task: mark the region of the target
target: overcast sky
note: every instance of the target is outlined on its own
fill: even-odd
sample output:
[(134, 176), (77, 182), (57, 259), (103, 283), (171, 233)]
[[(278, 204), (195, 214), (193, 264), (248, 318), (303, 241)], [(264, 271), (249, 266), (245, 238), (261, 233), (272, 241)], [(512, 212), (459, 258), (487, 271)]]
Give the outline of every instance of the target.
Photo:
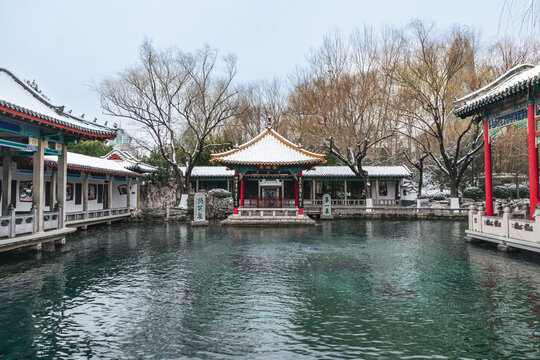
[(135, 62), (139, 46), (146, 37), (158, 47), (176, 46), (188, 52), (206, 44), (218, 48), (223, 53), (234, 53), (238, 59), (238, 80), (246, 82), (275, 77), (285, 77), (298, 65), (302, 65), (310, 47), (318, 47), (324, 34), (338, 27), (345, 33), (366, 24), (376, 27), (386, 25), (404, 26), (416, 17), (444, 29), (454, 24), (463, 24), (476, 27), (481, 33), (483, 40), (492, 40), (514, 29), (499, 30), (499, 20), (504, 0), (398, 1), (344, 1), (340, 0), (324, 1), (307, 0), (237, 1), (222, 0), (208, 1), (195, 0), (187, 1), (98, 1), (50, 1), (0, 0), (0, 31), (2, 42), (0, 53), (0, 67), (5, 67), (24, 79), (35, 79), (45, 94), (57, 105), (64, 105), (78, 114), (86, 113), (86, 119), (96, 117), (104, 121), (92, 83), (99, 83), (103, 78), (113, 76)]

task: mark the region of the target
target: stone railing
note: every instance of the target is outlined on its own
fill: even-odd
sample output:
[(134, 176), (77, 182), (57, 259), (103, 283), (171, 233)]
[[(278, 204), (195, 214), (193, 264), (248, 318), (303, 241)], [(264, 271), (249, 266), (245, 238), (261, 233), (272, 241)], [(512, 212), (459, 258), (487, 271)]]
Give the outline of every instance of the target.
[(238, 215), (243, 216), (255, 216), (266, 217), (287, 216), (298, 216), (298, 208), (238, 208)]
[(43, 229), (46, 230), (58, 229), (60, 226), (60, 211), (53, 211), (49, 212), (44, 212), (43, 219)]
[(469, 230), (476, 232), (514, 239), (540, 243), (540, 210), (536, 209), (535, 220), (519, 219), (513, 218), (510, 207), (504, 207), (502, 216), (486, 216), (483, 207), (476, 208), (476, 206), (472, 205), (469, 209)]
[[(331, 199), (331, 205), (334, 206), (365, 206), (366, 204), (366, 200), (364, 199)], [(322, 206), (323, 199), (317, 199), (311, 200), (307, 199), (303, 201), (306, 206)]]
[(398, 199), (381, 199), (375, 200), (374, 198), (373, 202), (375, 206), (399, 206), (401, 203), (402, 202)]
[[(9, 213), (11, 215), (0, 217), (0, 237), (14, 237), (18, 235), (35, 233), (37, 230), (36, 213), (34, 208), (28, 213), (17, 213), (13, 210)], [(43, 217), (43, 230), (59, 229), (59, 211), (52, 211), (50, 212), (44, 212)]]
[(105, 209), (92, 210), (84, 211), (70, 212), (66, 214), (66, 221), (69, 222), (84, 220), (90, 220), (97, 219), (110, 216), (121, 215), (130, 213), (130, 209), (126, 207), (127, 208)]

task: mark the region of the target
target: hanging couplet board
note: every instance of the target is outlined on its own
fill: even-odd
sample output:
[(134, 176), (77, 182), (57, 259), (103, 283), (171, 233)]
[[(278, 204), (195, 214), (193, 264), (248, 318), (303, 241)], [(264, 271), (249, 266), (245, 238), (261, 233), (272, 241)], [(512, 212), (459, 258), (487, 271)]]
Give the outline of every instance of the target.
[(303, 208), (303, 180), (301, 175), (299, 175), (298, 178), (298, 208)]
[(239, 175), (235, 175), (234, 177), (233, 192), (233, 207), (238, 208), (239, 206)]

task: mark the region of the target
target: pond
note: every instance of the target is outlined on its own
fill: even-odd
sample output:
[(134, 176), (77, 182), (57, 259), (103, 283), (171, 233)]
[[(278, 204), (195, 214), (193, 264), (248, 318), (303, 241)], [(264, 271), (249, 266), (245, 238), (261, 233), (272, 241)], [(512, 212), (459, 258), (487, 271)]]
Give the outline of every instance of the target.
[(446, 359), (539, 358), (540, 276), (540, 256), (523, 253), (507, 254), (497, 252), (493, 246), (468, 244), (463, 241), (466, 222), (421, 221), (337, 220), (312, 228), (225, 228), (217, 226), (195, 229), (183, 224), (130, 225), (96, 229), (70, 239), (64, 248), (44, 247), (44, 253), (19, 252), (0, 255), (0, 358), (96, 358), (305, 359)]

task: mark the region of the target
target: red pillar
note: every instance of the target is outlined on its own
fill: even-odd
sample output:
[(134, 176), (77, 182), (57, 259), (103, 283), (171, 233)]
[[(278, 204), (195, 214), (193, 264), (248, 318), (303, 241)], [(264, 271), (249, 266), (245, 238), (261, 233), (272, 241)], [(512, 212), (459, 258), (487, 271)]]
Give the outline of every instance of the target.
[(297, 190), (297, 195), (298, 209), (299, 207), (298, 213), (299, 215), (303, 215), (303, 186), (302, 171), (299, 171), (298, 173)]
[(536, 206), (540, 204), (539, 183), (538, 153), (536, 135), (535, 110), (535, 106), (534, 101), (529, 101), (527, 110), (528, 114), (528, 138), (529, 160), (529, 173), (530, 195), (530, 209), (531, 219), (534, 219), (533, 216)]
[(484, 144), (485, 166), (485, 187), (486, 209), (486, 216), (493, 216), (493, 202), (492, 179), (492, 174), (491, 151), (491, 146), (489, 138), (489, 123), (488, 119), (484, 119)]
[(295, 184), (295, 207), (298, 207), (298, 182), (296, 179)]
[(240, 202), (240, 206), (242, 207), (244, 206), (245, 192), (245, 188), (244, 177), (242, 177), (241, 180), (241, 189)]
[(237, 215), (239, 214), (238, 210), (239, 204), (239, 198), (238, 194), (239, 190), (239, 171), (235, 170), (234, 180), (233, 187), (233, 204), (234, 208), (233, 210), (233, 214)]

